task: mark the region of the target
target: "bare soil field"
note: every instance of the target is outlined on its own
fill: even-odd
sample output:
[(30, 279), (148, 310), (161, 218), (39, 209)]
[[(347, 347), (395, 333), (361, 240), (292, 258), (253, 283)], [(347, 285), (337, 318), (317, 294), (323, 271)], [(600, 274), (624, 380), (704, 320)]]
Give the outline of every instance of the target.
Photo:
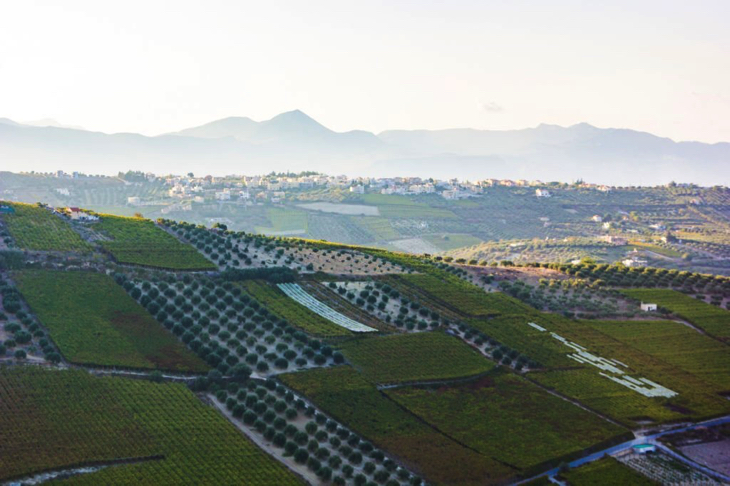
[(723, 440), (711, 442), (689, 445), (679, 448), (684, 455), (697, 462), (719, 472), (730, 475), (730, 439), (723, 439)]

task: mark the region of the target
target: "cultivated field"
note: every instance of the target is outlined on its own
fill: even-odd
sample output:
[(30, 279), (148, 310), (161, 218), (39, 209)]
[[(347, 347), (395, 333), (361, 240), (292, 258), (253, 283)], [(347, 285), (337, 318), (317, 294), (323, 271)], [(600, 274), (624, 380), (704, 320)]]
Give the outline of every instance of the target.
[(365, 378), (376, 383), (394, 383), (442, 380), (474, 376), (486, 372), (494, 367), (494, 363), (474, 351), (458, 339), (441, 332), (423, 332), (425, 333), (393, 335), (382, 337), (373, 337), (351, 340), (339, 347), (347, 359), (360, 370)]
[(324, 411), (385, 451), (398, 457), (411, 469), (423, 475), (427, 481), (439, 484), (468, 485), (500, 484), (517, 472), (512, 468), (474, 451), (443, 435), (405, 411), (386, 397), (350, 367), (338, 367), (283, 375), (281, 379), (286, 384), (309, 398)]
[(102, 274), (87, 272), (25, 271), (15, 274), (19, 289), (31, 308), (38, 316), (41, 323), (48, 328), (51, 337), (67, 360), (79, 364), (201, 372), (207, 369), (206, 364), (191, 353), (116, 284), (112, 278)]
[(198, 270), (215, 269), (214, 265), (193, 248), (181, 242), (155, 225), (152, 221), (138, 218), (129, 218), (107, 215), (102, 215), (100, 221), (94, 225), (94, 229), (110, 237), (112, 241), (103, 241), (99, 243), (120, 263), (140, 265), (175, 270)]
[(247, 281), (240, 284), (245, 291), (264, 305), (274, 314), (288, 321), (293, 325), (316, 336), (347, 336), (353, 334), (348, 329), (337, 325), (312, 311), (290, 298), (275, 286), (259, 281)]
[(300, 480), (279, 463), (258, 449), (212, 408), (206, 406), (182, 385), (116, 378), (97, 378), (84, 371), (55, 371), (32, 368), (0, 368), (0, 480), (22, 477), (43, 471), (94, 464), (103, 465), (126, 459), (128, 464), (103, 468), (94, 473), (74, 476), (66, 483), (87, 485), (110, 484), (243, 484), (270, 486), (302, 484)]
[(494, 373), (468, 384), (427, 388), (410, 387), (387, 390), (387, 395), (425, 421), (462, 443), (488, 456), (522, 470), (533, 468), (542, 463), (556, 464), (592, 446), (606, 445), (610, 441), (617, 443), (632, 437), (629, 432), (546, 392), (528, 381), (516, 375), (504, 373)]
[(28, 204), (12, 203), (11, 207), (16, 211), (13, 213), (0, 215), (0, 220), (6, 224), (9, 232), (18, 247), (27, 250), (58, 251), (88, 251), (91, 247), (72, 228), (69, 223), (46, 208)]

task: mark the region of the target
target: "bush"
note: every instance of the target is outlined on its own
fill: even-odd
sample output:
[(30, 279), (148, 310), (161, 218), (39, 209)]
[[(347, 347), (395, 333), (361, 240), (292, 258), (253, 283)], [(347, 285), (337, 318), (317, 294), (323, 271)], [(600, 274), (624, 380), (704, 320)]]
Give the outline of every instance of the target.
[(297, 463), (302, 464), (306, 463), (309, 457), (309, 454), (306, 449), (304, 449), (298, 448), (294, 454), (294, 459)]

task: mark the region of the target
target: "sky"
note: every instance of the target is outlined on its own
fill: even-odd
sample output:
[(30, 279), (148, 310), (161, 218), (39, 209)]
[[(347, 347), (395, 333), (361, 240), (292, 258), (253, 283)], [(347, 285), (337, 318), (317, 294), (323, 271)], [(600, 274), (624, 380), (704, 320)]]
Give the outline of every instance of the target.
[(247, 116), (259, 121), (298, 108), (333, 130), (438, 129), (442, 128), (515, 129), (546, 123), (566, 126), (584, 121), (600, 127), (633, 128), (678, 140), (730, 141), (730, 3), (726, 0), (593, 2), (573, 0), (537, 1), (434, 1), (241, 1), (227, 0), (185, 1), (128, 0), (124, 2), (5, 0), (0, 18), (0, 116), (23, 122), (51, 118), (61, 123), (109, 133), (132, 132), (154, 135), (194, 126), (228, 116)]

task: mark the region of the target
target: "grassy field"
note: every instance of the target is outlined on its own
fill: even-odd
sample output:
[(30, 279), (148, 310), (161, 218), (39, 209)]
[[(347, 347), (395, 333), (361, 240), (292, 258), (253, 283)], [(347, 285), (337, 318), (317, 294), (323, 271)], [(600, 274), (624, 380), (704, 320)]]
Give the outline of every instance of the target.
[(397, 239), (401, 237), (400, 233), (393, 227), (388, 219), (380, 217), (358, 216), (353, 216), (349, 218), (353, 223), (361, 227), (368, 233), (372, 235), (373, 241), (379, 242)]
[(411, 469), (424, 477), (427, 481), (437, 484), (466, 485), (480, 485), (502, 483), (515, 473), (513, 469), (466, 447), (438, 432), (392, 402), (350, 367), (343, 366), (281, 375), (281, 381), (305, 395), (326, 412), (382, 449), (398, 457)]
[(64, 483), (89, 485), (108, 484), (240, 484), (270, 486), (302, 484), (299, 480), (282, 465), (259, 449), (214, 409), (206, 406), (181, 384), (157, 384), (147, 381), (108, 377), (95, 377), (84, 371), (68, 370), (62, 371), (27, 368), (0, 368), (0, 481), (48, 470), (116, 460), (156, 457), (148, 461), (106, 468), (94, 473), (74, 476)]
[(619, 462), (611, 457), (607, 457), (580, 467), (560, 474), (560, 478), (566, 480), (570, 486), (612, 486), (616, 485), (637, 486), (658, 486), (658, 484)]
[(158, 227), (150, 220), (135, 218), (130, 218), (108, 215), (102, 215), (101, 220), (94, 225), (95, 229), (112, 238), (112, 241), (101, 241), (102, 247), (109, 251), (118, 262), (175, 270), (197, 270), (216, 269), (215, 265), (192, 247), (181, 242), (174, 237)]
[(56, 251), (88, 251), (91, 247), (72, 228), (69, 223), (58, 216), (51, 213), (48, 209), (29, 204), (14, 203), (10, 205), (15, 209), (14, 213), (0, 215), (0, 219), (7, 225), (8, 230), (19, 248), (27, 250)]
[(448, 251), (460, 248), (473, 246), (482, 243), (482, 240), (474, 236), (467, 234), (457, 234), (449, 233), (451, 234), (435, 235), (426, 235), (422, 238), (443, 251)]
[(240, 283), (243, 289), (275, 315), (287, 321), (293, 326), (297, 327), (313, 335), (322, 337), (345, 336), (351, 336), (352, 332), (331, 322), (308, 309), (287, 296), (277, 288), (264, 282), (251, 280)]
[(441, 332), (424, 332), (415, 334), (403, 334), (380, 337), (370, 337), (348, 341), (341, 346), (341, 350), (347, 359), (362, 372), (365, 378), (376, 383), (396, 383), (447, 379), (473, 376), (488, 371), (494, 367), (493, 362), (480, 355), (458, 339)]
[(667, 248), (654, 244), (645, 242), (635, 241), (629, 241), (630, 246), (629, 249), (633, 247), (650, 251), (669, 258), (681, 258), (682, 254), (678, 251), (671, 248)]
[(417, 202), (406, 196), (398, 195), (392, 195), (372, 193), (366, 194), (357, 197), (356, 200), (363, 202), (365, 204), (380, 206), (394, 205), (397, 206), (415, 206), (428, 207), (427, 205)]
[(625, 295), (639, 301), (655, 303), (659, 306), (668, 309), (673, 313), (688, 321), (712, 335), (725, 339), (730, 338), (730, 311), (711, 305), (676, 291), (664, 289), (627, 289), (620, 291)]
[(208, 368), (205, 364), (164, 328), (107, 275), (89, 272), (25, 271), (15, 275), (19, 290), (43, 325), (47, 327), (53, 340), (67, 360), (80, 364), (202, 372)]
[(428, 423), (464, 444), (499, 461), (524, 470), (549, 461), (556, 463), (561, 459), (611, 439), (620, 441), (625, 436), (632, 437), (627, 431), (548, 393), (521, 377), (505, 373), (496, 373), (470, 384), (432, 389), (412, 387), (387, 390), (389, 396)]
[(382, 216), (386, 218), (397, 219), (450, 219), (455, 220), (459, 218), (451, 210), (418, 205), (396, 205), (386, 204), (378, 207)]
[(269, 227), (260, 226), (256, 226), (256, 232), (265, 234), (270, 233), (297, 231), (307, 232), (308, 226), (308, 221), (307, 212), (301, 210), (281, 208), (270, 208), (267, 212), (267, 216), (271, 224)]

